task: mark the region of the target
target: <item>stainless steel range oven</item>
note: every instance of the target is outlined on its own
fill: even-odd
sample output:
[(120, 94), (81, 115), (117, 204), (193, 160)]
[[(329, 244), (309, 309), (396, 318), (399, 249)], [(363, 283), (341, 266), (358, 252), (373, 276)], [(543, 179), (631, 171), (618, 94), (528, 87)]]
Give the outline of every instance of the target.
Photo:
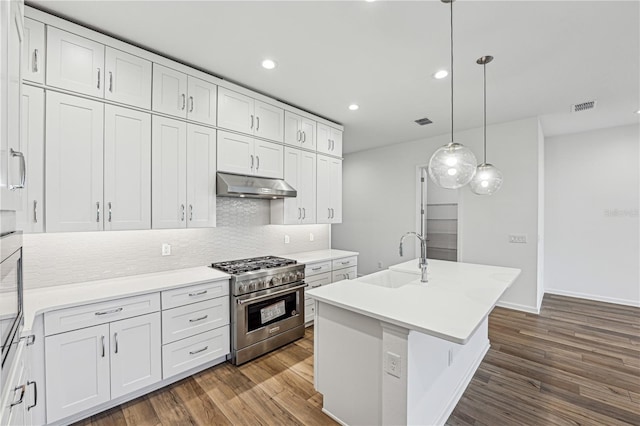
[(302, 337), (304, 333), (304, 288), (308, 285), (304, 284), (304, 265), (299, 265), (293, 260), (270, 256), (212, 264), (212, 267), (231, 274), (231, 360), (236, 366)]

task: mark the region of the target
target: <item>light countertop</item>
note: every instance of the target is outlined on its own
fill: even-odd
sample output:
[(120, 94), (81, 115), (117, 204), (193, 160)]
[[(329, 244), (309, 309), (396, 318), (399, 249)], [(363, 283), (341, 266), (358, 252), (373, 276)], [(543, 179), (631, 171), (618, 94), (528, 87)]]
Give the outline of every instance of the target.
[(406, 328), (462, 344), (466, 343), (479, 325), (489, 314), (499, 299), (520, 274), (521, 269), (435, 260), (429, 259), (428, 284), (421, 283), (417, 258), (410, 261), (390, 267), (391, 271), (415, 274), (415, 280), (396, 288), (385, 287), (364, 282), (366, 277), (342, 281), (308, 290), (306, 294), (320, 301)]
[(138, 275), (58, 286), (27, 290), (24, 293), (24, 322), (23, 335), (30, 332), (34, 320), (37, 315), (45, 312), (63, 308), (165, 290), (207, 282), (229, 279), (230, 275), (208, 267), (197, 267)]
[(352, 256), (356, 256), (360, 253), (356, 252), (332, 249), (323, 250), (304, 252), (281, 255), (284, 257), (295, 260), (299, 263), (307, 264), (331, 260), (339, 259)]

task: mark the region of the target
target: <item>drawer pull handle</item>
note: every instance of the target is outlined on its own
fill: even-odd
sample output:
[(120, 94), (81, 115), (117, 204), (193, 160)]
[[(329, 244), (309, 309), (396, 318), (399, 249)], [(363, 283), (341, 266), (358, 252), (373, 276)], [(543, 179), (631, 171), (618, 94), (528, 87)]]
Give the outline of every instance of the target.
[(103, 311), (96, 312), (95, 315), (97, 316), (109, 314), (121, 312), (123, 309), (123, 307), (119, 307), (111, 310)]
[(14, 393), (19, 390), (21, 390), (20, 398), (17, 401), (10, 404), (10, 409), (22, 403), (23, 402), (26, 390), (27, 384), (23, 384), (25, 385), (17, 386), (14, 389)]
[(192, 297), (193, 297), (205, 294), (209, 291), (208, 290), (204, 290), (199, 292), (193, 293), (189, 293), (189, 296)]
[(194, 351), (190, 351), (189, 353), (190, 355), (194, 355), (205, 351), (208, 349), (208, 346), (205, 346), (204, 348)]
[(342, 265), (346, 265), (350, 264), (350, 261), (345, 261), (347, 262), (341, 262)]
[(194, 319), (190, 319), (189, 322), (194, 323), (192, 322), (197, 322), (208, 318), (208, 315), (205, 315), (205, 316), (198, 318)]
[(318, 271), (322, 269), (322, 267), (318, 267), (314, 268), (311, 268), (312, 271)]
[(28, 411), (37, 406), (38, 395), (37, 384), (35, 381), (27, 381), (27, 386), (32, 385), (34, 386), (33, 391), (34, 399), (33, 404), (28, 406), (27, 408), (27, 412)]

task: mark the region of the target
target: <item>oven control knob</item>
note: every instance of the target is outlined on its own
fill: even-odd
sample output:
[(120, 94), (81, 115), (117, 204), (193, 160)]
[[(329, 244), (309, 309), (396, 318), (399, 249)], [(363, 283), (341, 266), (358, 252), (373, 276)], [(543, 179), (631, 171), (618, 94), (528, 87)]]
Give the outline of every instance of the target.
[(295, 281), (296, 279), (296, 273), (294, 272), (290, 272), (292, 273), (289, 273), (288, 281), (291, 282)]
[(257, 289), (261, 289), (265, 288), (265, 280), (263, 279), (256, 281), (256, 287)]
[(274, 276), (271, 280), (270, 282), (272, 286), (274, 286), (280, 284), (282, 280), (281, 277), (277, 276)]
[(296, 279), (299, 280), (305, 279), (304, 278), (304, 272), (300, 271), (298, 271), (296, 275)]
[(247, 290), (247, 284), (243, 283), (242, 282), (239, 286), (239, 292), (241, 293), (245, 293)]
[(249, 290), (251, 291), (255, 291), (256, 289), (256, 283), (255, 281), (251, 281), (249, 284)]

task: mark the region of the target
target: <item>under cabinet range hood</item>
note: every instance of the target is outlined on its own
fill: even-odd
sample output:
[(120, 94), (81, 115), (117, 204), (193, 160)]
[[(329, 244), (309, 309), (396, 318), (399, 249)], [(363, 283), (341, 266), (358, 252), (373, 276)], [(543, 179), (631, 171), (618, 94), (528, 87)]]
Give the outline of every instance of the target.
[(297, 196), (297, 191), (282, 179), (260, 177), (217, 172), (217, 196), (247, 198), (274, 199), (278, 199)]

